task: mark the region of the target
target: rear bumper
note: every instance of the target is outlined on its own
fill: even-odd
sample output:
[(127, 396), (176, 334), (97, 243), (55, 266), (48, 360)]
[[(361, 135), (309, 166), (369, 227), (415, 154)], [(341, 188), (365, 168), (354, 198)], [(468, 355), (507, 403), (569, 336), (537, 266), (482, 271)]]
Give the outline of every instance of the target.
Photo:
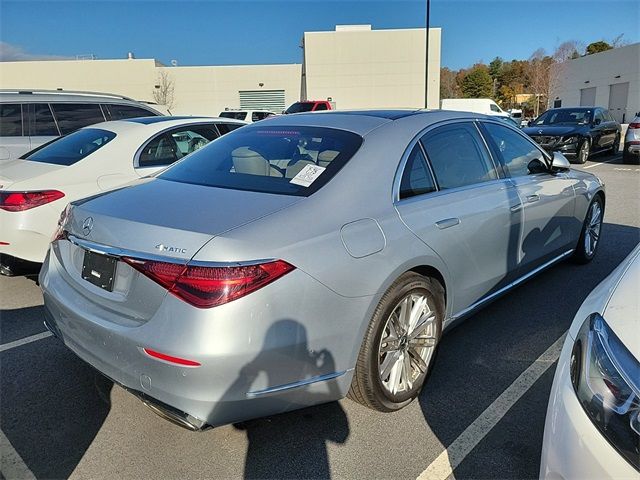
[(630, 143), (625, 143), (624, 147), (624, 151), (632, 155), (640, 156), (640, 142), (636, 142), (632, 143), (628, 142)]
[[(110, 317), (119, 313), (84, 299), (67, 281), (56, 258), (54, 254), (44, 264), (40, 276), (49, 327), (72, 351), (103, 374), (139, 397), (158, 413), (192, 429), (199, 429), (269, 415), (339, 399), (346, 395), (351, 382), (352, 370), (361, 340), (361, 326), (372, 298), (346, 299), (335, 294), (301, 271), (296, 270), (249, 296), (212, 309), (197, 309), (170, 295), (166, 296), (157, 312), (148, 321), (131, 327), (110, 321)], [(141, 348), (149, 348), (171, 355), (200, 362), (200, 367), (184, 367), (150, 357)]]

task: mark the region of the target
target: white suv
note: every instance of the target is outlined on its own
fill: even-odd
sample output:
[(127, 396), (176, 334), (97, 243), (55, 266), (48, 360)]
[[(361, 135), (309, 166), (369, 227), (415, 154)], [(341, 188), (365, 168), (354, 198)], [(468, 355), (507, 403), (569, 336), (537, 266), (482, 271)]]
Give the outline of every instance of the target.
[(272, 116), (277, 115), (271, 111), (261, 110), (224, 110), (226, 111), (220, 112), (219, 117), (224, 118), (229, 118), (244, 121), (251, 123), (259, 121)]
[(123, 96), (88, 92), (33, 90), (0, 90), (0, 162), (12, 160), (37, 147), (60, 136), (65, 135), (86, 126), (110, 120), (118, 120), (136, 117), (163, 115), (161, 113), (147, 105)]

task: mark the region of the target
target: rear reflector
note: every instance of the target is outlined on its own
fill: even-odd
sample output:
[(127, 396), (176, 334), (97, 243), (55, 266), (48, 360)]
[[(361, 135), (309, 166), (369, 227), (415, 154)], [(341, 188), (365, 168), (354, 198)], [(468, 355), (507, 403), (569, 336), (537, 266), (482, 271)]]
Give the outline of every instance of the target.
[(24, 211), (36, 207), (55, 201), (65, 196), (65, 193), (55, 190), (47, 190), (45, 191), (9, 192), (10, 191), (4, 191), (0, 192), (0, 209), (12, 212)]
[(168, 362), (183, 366), (187, 366), (196, 367), (201, 365), (200, 363), (195, 361), (181, 358), (172, 356), (159, 352), (153, 350), (148, 348), (141, 349), (148, 355), (154, 358), (160, 359)]
[(282, 260), (259, 264), (239, 266), (221, 266), (211, 267), (207, 266), (187, 265), (123, 257), (122, 260), (168, 290), (174, 295), (190, 304), (199, 308), (208, 308), (224, 304), (240, 298), (265, 286), (296, 268)]
[(640, 123), (630, 123), (628, 126), (629, 129), (640, 129)]

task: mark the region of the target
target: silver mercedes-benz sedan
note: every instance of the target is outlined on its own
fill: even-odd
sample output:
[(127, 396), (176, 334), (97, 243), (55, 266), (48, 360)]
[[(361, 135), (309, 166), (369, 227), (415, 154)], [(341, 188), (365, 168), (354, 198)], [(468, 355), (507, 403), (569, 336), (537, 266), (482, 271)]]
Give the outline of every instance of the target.
[(301, 408), (347, 396), (380, 412), (398, 410), (417, 396), (427, 376), (443, 332), (454, 323), (546, 267), (568, 257), (585, 264), (595, 256), (605, 207), (604, 185), (595, 175), (571, 169), (562, 154), (548, 155), (517, 129), (482, 115), (444, 111), (341, 111), (276, 117), (229, 133), (152, 178), (116, 191), (72, 203), (63, 214), (39, 279), (44, 293), (48, 328), (82, 359), (131, 392), (162, 416), (193, 430)]

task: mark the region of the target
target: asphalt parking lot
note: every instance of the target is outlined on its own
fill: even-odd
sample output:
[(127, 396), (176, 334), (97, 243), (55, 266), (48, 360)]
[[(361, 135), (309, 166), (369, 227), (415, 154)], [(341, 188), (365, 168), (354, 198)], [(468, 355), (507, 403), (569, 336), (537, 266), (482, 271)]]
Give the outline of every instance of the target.
[(489, 306), (444, 336), (435, 367), (418, 401), (394, 414), (376, 413), (347, 400), (198, 433), (188, 432), (157, 417), (135, 398), (102, 378), (45, 331), (42, 322), (42, 298), (33, 278), (0, 278), (0, 436), (2, 478), (362, 478), (506, 478), (537, 478), (547, 401), (562, 337), (583, 299), (640, 242), (640, 166), (622, 164), (620, 155), (613, 157), (599, 156), (581, 167), (602, 177), (608, 187), (605, 223), (597, 257), (587, 266), (560, 263)]

